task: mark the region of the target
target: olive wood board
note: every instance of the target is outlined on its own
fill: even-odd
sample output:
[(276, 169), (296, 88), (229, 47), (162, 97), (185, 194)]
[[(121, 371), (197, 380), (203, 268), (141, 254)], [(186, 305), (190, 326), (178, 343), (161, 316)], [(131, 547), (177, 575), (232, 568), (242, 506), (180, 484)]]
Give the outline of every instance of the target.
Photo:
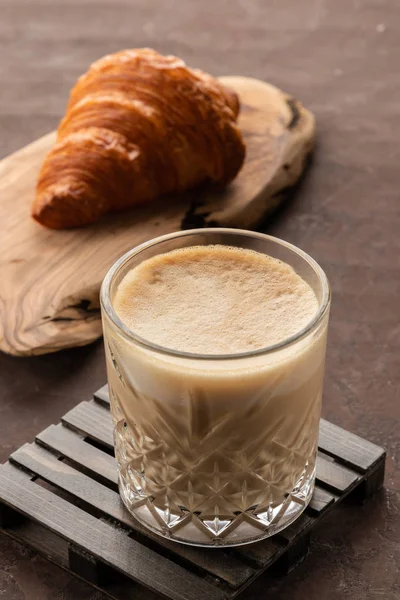
[(41, 138), (0, 162), (0, 218), (2, 225), (0, 244), (0, 350), (15, 355), (31, 355), (53, 352), (64, 348), (85, 345), (102, 336), (99, 306), (99, 291), (102, 279), (111, 265), (129, 249), (154, 237), (183, 229), (216, 226), (252, 229), (282, 202), (301, 175), (314, 144), (315, 130), (315, 117), (295, 99), (270, 84), (251, 78), (234, 76), (220, 78), (222, 82), (236, 90), (242, 100), (239, 122), (247, 147), (245, 164), (235, 181), (224, 190), (216, 190), (206, 186), (175, 197), (164, 197), (148, 206), (109, 216), (99, 223), (80, 229), (57, 231), (43, 227), (30, 218), (30, 208), (34, 195), (37, 176), (45, 156), (55, 142), (55, 131)]

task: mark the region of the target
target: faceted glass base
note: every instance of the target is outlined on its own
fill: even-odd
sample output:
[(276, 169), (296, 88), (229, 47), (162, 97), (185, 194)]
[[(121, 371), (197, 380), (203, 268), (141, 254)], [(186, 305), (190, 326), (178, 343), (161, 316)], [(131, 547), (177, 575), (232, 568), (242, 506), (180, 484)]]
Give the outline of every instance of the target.
[(311, 469), (307, 465), (300, 479), (289, 495), (280, 504), (272, 503), (260, 513), (254, 507), (243, 511), (239, 511), (230, 518), (226, 517), (208, 519), (197, 511), (190, 511), (181, 506), (175, 510), (170, 508), (160, 509), (148, 498), (138, 497), (136, 485), (132, 486), (124, 473), (120, 472), (119, 483), (119, 489), (122, 500), (129, 511), (141, 524), (160, 536), (182, 543), (198, 546), (214, 547), (242, 545), (258, 541), (276, 534), (294, 522), (302, 513), (310, 501), (314, 489), (315, 477), (315, 467)]

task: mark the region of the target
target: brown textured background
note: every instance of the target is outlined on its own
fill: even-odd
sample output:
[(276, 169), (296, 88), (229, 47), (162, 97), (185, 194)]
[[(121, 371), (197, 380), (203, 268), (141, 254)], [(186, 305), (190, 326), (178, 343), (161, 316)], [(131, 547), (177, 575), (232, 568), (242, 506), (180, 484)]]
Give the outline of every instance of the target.
[[(400, 3), (394, 0), (73, 0), (0, 0), (0, 156), (6, 155), (54, 128), (63, 113), (69, 88), (94, 59), (121, 48), (148, 45), (165, 52), (173, 53), (214, 74), (241, 74), (266, 79), (300, 98), (317, 116), (319, 142), (314, 164), (293, 202), (265, 230), (300, 246), (322, 263), (332, 283), (333, 301), (323, 413), (326, 418), (388, 448), (386, 489), (364, 508), (348, 507), (332, 514), (314, 537), (311, 556), (297, 570), (282, 580), (262, 580), (243, 595), (254, 600), (398, 600), (400, 596), (400, 447), (400, 320), (399, 316), (400, 276)], [(0, 462), (22, 444), (105, 383), (102, 342), (89, 347), (33, 359), (18, 359), (0, 355)], [(0, 534), (0, 598), (7, 600), (103, 600), (103, 596)]]

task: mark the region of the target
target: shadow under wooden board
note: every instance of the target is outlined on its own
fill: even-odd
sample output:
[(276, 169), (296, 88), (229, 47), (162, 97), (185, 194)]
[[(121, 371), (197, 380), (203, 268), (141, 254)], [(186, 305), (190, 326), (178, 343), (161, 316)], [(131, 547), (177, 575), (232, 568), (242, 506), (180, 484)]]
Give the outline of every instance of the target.
[(108, 390), (106, 386), (98, 391), (90, 401), (79, 404), (64, 416), (60, 424), (51, 426), (36, 436), (35, 443), (24, 445), (10, 456), (8, 464), (0, 465), (0, 530), (78, 576), (117, 600), (154, 600), (161, 597), (171, 600), (232, 600), (238, 596), (248, 598), (245, 588), (265, 571), (283, 574), (294, 568), (307, 554), (311, 535), (319, 522), (345, 498), (363, 502), (379, 490), (383, 482), (385, 466), (384, 449), (321, 419), (315, 490), (309, 505), (297, 521), (272, 538), (236, 548), (197, 548), (164, 539), (149, 531), (132, 518), (123, 505), (117, 490), (117, 465), (113, 455), (112, 424), (109, 408)]
[(17, 355), (41, 354), (90, 343), (102, 335), (99, 308), (99, 291), (102, 279), (114, 261), (131, 248), (154, 237), (182, 229), (210, 226), (221, 226), (251, 229), (281, 202), (301, 175), (314, 142), (315, 122), (313, 115), (296, 100), (273, 86), (255, 79), (233, 76), (220, 79), (237, 91), (242, 102), (239, 123), (246, 142), (247, 152), (245, 164), (235, 181), (224, 191), (201, 188), (175, 198), (165, 197), (147, 207), (114, 215), (95, 225), (77, 230), (55, 231), (39, 226), (30, 216), (30, 207), (33, 199), (38, 172), (45, 156), (56, 140), (54, 131), (0, 162), (0, 219), (3, 227), (0, 245), (0, 350)]

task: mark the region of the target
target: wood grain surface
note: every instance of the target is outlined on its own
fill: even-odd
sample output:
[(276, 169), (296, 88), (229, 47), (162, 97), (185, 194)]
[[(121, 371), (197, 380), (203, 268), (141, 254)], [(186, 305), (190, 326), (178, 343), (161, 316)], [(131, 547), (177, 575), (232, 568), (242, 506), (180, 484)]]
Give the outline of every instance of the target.
[[(240, 73), (273, 83), (301, 100), (315, 114), (319, 129), (313, 164), (296, 195), (263, 230), (298, 245), (321, 263), (331, 282), (333, 297), (326, 365), (323, 417), (388, 449), (384, 492), (363, 507), (348, 507), (326, 519), (315, 536), (308, 560), (284, 578), (261, 578), (243, 597), (253, 600), (398, 600), (400, 593), (400, 416), (399, 323), (400, 265), (399, 139), (400, 133), (400, 6), (398, 0), (193, 0), (160, 2), (151, 0), (0, 0), (0, 155), (4, 157), (54, 129), (64, 112), (67, 95), (76, 78), (99, 56), (132, 46), (153, 46), (161, 52), (180, 55), (190, 64), (217, 75)], [(102, 341), (87, 346), (36, 357), (0, 356), (0, 462), (42, 430), (55, 423), (79, 401), (87, 400), (106, 380)], [(8, 600), (106, 600), (104, 595), (0, 534), (0, 598)], [(44, 552), (53, 542), (41, 536)]]
[(38, 173), (45, 155), (55, 142), (55, 134), (51, 133), (0, 162), (0, 218), (4, 229), (0, 244), (0, 278), (4, 283), (0, 290), (0, 350), (17, 355), (40, 354), (89, 343), (101, 335), (99, 292), (101, 282), (107, 271), (118, 258), (133, 247), (154, 237), (179, 230), (210, 226), (223, 226), (250, 229), (281, 203), (301, 175), (314, 144), (315, 122), (313, 115), (297, 101), (275, 87), (255, 79), (243, 77), (224, 77), (221, 81), (238, 92), (242, 107), (239, 122), (246, 144), (246, 158), (244, 166), (235, 181), (223, 191), (214, 191), (205, 187), (178, 197), (165, 197), (143, 208), (137, 208), (105, 218), (102, 222), (92, 226), (68, 231), (51, 230), (39, 225), (29, 216)]

